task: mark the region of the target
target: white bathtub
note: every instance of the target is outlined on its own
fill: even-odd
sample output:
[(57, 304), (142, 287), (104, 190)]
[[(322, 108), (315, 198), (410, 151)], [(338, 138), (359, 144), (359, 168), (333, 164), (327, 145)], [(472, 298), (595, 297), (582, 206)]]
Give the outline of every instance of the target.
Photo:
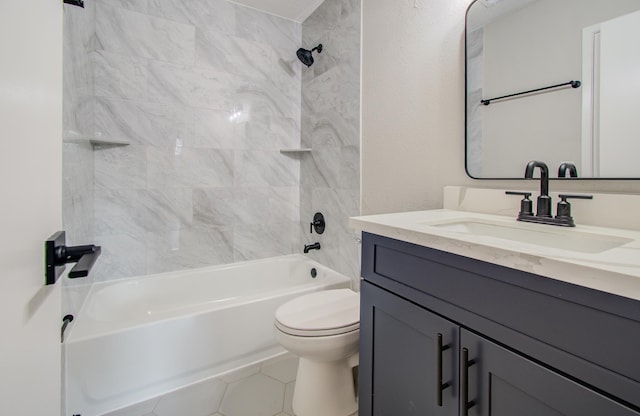
[[(273, 318), (276, 307), (301, 294), (313, 291), (352, 286), (350, 279), (299, 255), (280, 257), (113, 281), (93, 285), (81, 310), (65, 335), (66, 415), (94, 416), (127, 406), (213, 376), (283, 353), (273, 334)], [(317, 277), (311, 278), (311, 268), (317, 269)]]

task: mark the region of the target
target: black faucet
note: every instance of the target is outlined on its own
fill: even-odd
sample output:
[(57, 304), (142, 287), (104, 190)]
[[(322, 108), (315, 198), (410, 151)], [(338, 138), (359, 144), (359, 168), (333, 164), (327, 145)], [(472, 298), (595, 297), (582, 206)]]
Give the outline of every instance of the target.
[(319, 242), (317, 242), (309, 245), (305, 245), (304, 248), (304, 254), (309, 253), (310, 250), (320, 250), (321, 246)]
[[(532, 213), (532, 202), (528, 199), (532, 192), (519, 192), (507, 191), (506, 195), (519, 195), (523, 196), (520, 211), (518, 215), (517, 220), (521, 221), (571, 227), (575, 226), (571, 213), (571, 207), (567, 199), (593, 199), (592, 195), (573, 195), (563, 194), (559, 195), (561, 200), (557, 205), (557, 215), (553, 217), (551, 211), (551, 198), (549, 195), (549, 179), (548, 168), (545, 163), (538, 161), (530, 161), (525, 170), (525, 179), (532, 179), (535, 168), (540, 168), (541, 172), (541, 179), (540, 194), (537, 199), (537, 214)], [(571, 169), (573, 165), (567, 163), (565, 167)]]
[(577, 178), (578, 174), (576, 166), (572, 163), (568, 162), (564, 162), (559, 165), (558, 172), (558, 178), (562, 178), (566, 177), (566, 173), (568, 172), (570, 177), (573, 178)]
[(533, 160), (529, 162), (526, 167), (524, 175), (526, 179), (532, 179), (534, 171), (536, 167), (540, 168), (541, 173), (540, 180), (540, 194), (537, 199), (537, 212), (536, 216), (541, 217), (551, 217), (551, 198), (548, 193), (549, 187), (549, 171), (547, 165), (543, 162)]

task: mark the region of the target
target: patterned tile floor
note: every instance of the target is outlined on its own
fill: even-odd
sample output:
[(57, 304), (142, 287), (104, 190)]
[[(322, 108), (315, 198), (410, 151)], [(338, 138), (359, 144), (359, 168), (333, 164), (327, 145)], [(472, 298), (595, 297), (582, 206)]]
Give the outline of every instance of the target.
[(287, 354), (208, 380), (192, 385), (171, 393), (109, 413), (103, 416), (294, 416), (291, 405), (298, 363), (298, 358), (288, 353)]

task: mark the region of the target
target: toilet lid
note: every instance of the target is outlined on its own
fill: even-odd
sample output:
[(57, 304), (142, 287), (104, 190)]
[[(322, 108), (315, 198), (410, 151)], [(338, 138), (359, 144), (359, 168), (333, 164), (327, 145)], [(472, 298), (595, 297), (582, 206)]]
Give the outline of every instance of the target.
[(324, 336), (341, 334), (359, 329), (359, 305), (360, 301), (359, 294), (349, 289), (336, 289), (316, 292), (298, 297), (280, 306), (275, 313), (275, 325), (283, 332), (294, 335), (305, 336)]

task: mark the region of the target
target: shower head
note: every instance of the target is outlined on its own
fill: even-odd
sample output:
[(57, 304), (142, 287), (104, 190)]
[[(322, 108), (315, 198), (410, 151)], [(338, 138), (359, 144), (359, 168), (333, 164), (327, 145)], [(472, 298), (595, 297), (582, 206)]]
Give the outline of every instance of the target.
[(308, 67), (310, 67), (314, 62), (313, 55), (312, 57), (312, 52), (317, 50), (318, 53), (321, 53), (323, 48), (322, 44), (320, 44), (314, 48), (310, 50), (307, 50), (303, 48), (299, 48), (297, 51), (297, 56), (300, 61)]

